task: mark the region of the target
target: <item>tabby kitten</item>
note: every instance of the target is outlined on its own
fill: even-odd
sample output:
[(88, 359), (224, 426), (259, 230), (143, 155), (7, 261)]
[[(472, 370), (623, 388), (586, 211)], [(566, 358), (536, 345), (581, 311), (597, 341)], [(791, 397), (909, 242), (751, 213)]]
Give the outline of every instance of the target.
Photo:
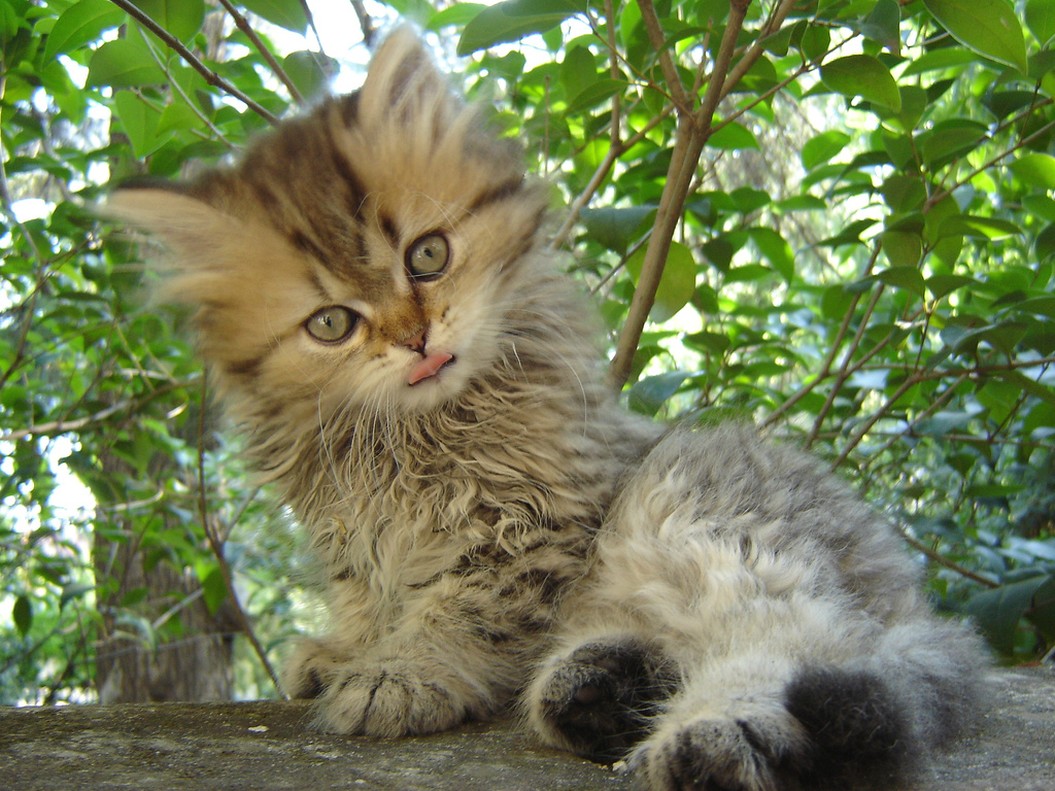
[(478, 112), (455, 98), (411, 31), (399, 30), (378, 51), (361, 91), (329, 101), (258, 140), (235, 167), (216, 169), (189, 184), (120, 189), (109, 204), (111, 214), (154, 235), (171, 253), (161, 264), (163, 297), (192, 306), (199, 347), (229, 414), (245, 433), (251, 459), (298, 516), (324, 569), (332, 624), (327, 635), (304, 641), (288, 664), (285, 681), (292, 696), (316, 698), (317, 725), (333, 732), (387, 736), (428, 733), (495, 716), (517, 705), (544, 742), (604, 761), (625, 759), (651, 789), (745, 789), (878, 787), (895, 783), (913, 757), (955, 732), (967, 712), (982, 659), (971, 632), (931, 615), (891, 528), (798, 452), (764, 444), (746, 427), (667, 431), (622, 410), (605, 384), (590, 311), (544, 247), (547, 190), (524, 177), (517, 148), (488, 132)]

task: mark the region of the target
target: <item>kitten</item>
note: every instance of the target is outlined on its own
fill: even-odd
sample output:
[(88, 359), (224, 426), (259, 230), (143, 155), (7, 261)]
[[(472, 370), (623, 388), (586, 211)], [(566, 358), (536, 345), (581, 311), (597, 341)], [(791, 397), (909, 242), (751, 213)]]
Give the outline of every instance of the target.
[(156, 236), (172, 254), (163, 264), (163, 297), (191, 305), (201, 353), (230, 416), (244, 430), (251, 459), (295, 512), (325, 570), (332, 628), (299, 646), (284, 679), (292, 696), (315, 698), (318, 726), (339, 733), (390, 736), (430, 733), (499, 714), (518, 702), (529, 724), (545, 742), (603, 761), (625, 759), (650, 788), (744, 789), (882, 787), (894, 784), (914, 757), (954, 733), (968, 713), (983, 656), (971, 631), (931, 615), (892, 529), (812, 461), (789, 449), (765, 444), (747, 427), (663, 430), (621, 409), (605, 383), (590, 310), (543, 246), (546, 188), (524, 178), (517, 147), (489, 133), (478, 112), (455, 98), (413, 34), (400, 29), (383, 43), (359, 92), (327, 101), (306, 117), (287, 121), (253, 145), (235, 167), (212, 170), (192, 183), (117, 191), (109, 213)]

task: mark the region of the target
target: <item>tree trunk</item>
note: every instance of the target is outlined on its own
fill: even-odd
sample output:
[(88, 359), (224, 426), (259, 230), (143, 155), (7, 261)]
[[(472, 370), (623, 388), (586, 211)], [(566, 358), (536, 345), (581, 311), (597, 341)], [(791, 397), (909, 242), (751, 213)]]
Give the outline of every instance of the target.
[[(233, 619), (223, 605), (214, 616), (207, 608), (199, 582), (192, 571), (177, 567), (163, 546), (147, 545), (143, 540), (150, 517), (171, 521), (174, 516), (155, 513), (136, 521), (119, 509), (107, 509), (100, 503), (99, 514), (114, 513), (118, 520), (106, 526), (101, 519), (96, 525), (93, 549), (102, 632), (97, 650), (96, 681), (100, 702), (211, 701), (231, 699), (233, 686), (232, 655)], [(110, 455), (100, 460), (104, 470), (115, 479), (135, 475), (129, 464)], [(177, 474), (167, 459), (154, 462), (155, 481), (164, 474)], [(175, 618), (179, 628), (164, 630), (170, 637), (166, 641), (156, 637)], [(156, 526), (151, 529), (155, 535), (160, 532)]]

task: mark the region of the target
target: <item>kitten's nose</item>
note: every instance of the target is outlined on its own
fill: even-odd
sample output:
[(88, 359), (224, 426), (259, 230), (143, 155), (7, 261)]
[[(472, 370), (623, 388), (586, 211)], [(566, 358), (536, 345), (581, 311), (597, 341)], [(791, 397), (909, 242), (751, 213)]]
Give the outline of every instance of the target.
[(401, 344), (420, 354), (424, 355), (426, 346), (426, 329), (422, 328), (419, 332), (409, 338), (405, 339)]

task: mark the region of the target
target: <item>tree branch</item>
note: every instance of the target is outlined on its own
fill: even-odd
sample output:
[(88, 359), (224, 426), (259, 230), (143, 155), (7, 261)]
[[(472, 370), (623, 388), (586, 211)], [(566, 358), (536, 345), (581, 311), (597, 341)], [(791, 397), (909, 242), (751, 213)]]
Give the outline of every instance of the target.
[(246, 19), (234, 5), (228, 0), (218, 0), (231, 17), (238, 28), (243, 32), (266, 61), (269, 67), (276, 76), (286, 87), (294, 101), (299, 105), (304, 105), (304, 98), (278, 61)]
[(110, 2), (121, 9), (155, 35), (182, 58), (187, 64), (204, 77), (207, 83), (227, 93), (241, 101), (250, 109), (273, 125), (277, 124), (279, 119), (240, 90), (207, 67), (184, 45), (129, 0), (110, 0)]
[[(704, 146), (711, 133), (711, 119), (721, 95), (727, 73), (750, 0), (730, 0), (730, 15), (702, 105), (696, 113), (687, 111), (684, 104), (676, 103), (680, 112), (674, 148), (651, 237), (646, 251), (641, 273), (610, 369), (610, 382), (619, 390), (629, 377), (642, 332), (652, 307), (676, 228), (681, 219), (692, 178)], [(655, 16), (655, 10), (649, 0), (639, 0), (643, 17)], [(673, 73), (676, 84), (681, 88), (675, 69)], [(650, 31), (650, 37), (655, 44), (654, 34)], [(657, 20), (649, 24), (659, 26)]]

